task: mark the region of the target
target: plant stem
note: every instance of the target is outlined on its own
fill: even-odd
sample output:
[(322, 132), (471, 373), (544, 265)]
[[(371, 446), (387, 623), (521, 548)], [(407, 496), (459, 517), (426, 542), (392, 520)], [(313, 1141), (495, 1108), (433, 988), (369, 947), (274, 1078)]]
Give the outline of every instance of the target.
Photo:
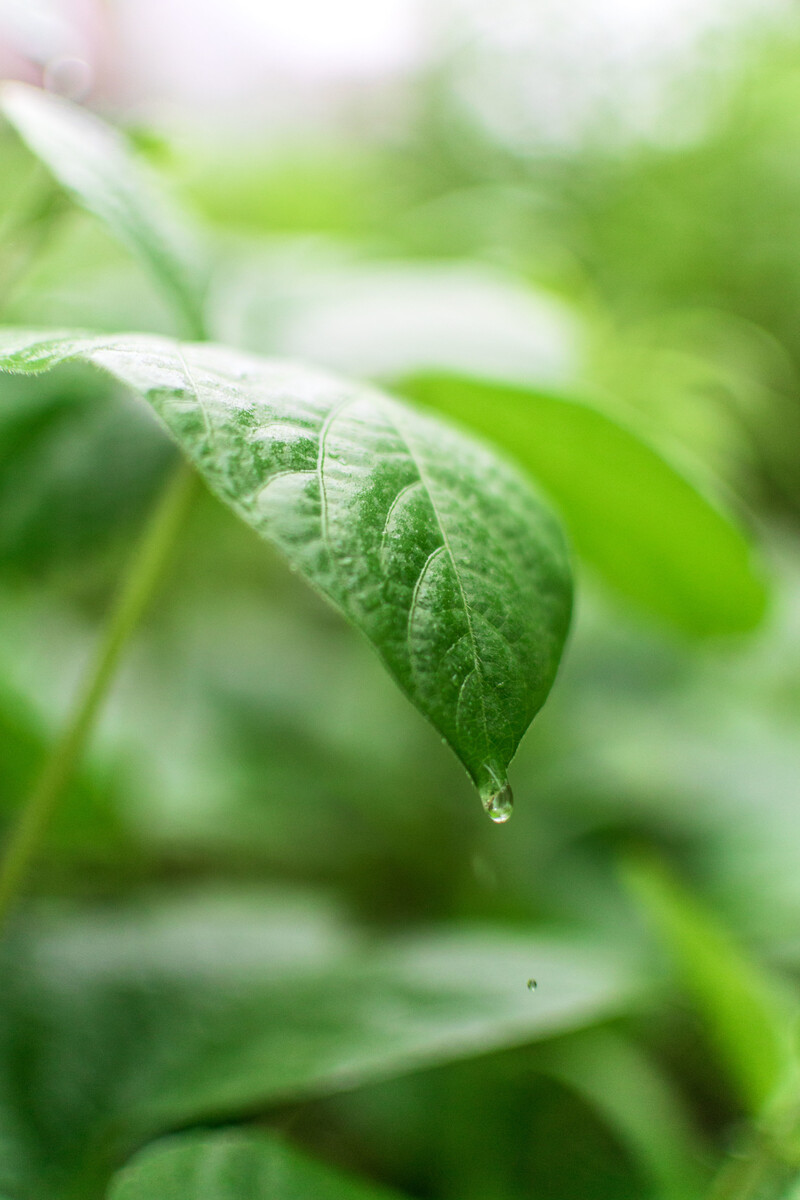
[(182, 461), (166, 485), (152, 512), (133, 556), (107, 623), (104, 635), (84, 679), (63, 732), (55, 744), (11, 834), (0, 864), (0, 925), (15, 901), (31, 861), (37, 850), (60, 798), (69, 783), (126, 645), (155, 589), (197, 486), (195, 473)]

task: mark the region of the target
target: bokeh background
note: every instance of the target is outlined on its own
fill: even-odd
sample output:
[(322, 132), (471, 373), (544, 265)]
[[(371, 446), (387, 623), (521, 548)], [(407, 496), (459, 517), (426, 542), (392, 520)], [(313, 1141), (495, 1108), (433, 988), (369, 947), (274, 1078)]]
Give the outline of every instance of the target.
[[(34, 874), (4, 953), (0, 1143), (10, 1196), (98, 1196), (113, 1151), (96, 1126), (136, 1052), (185, 1033), (188, 992), (216, 994), (214, 970), (249, 978), (253, 955), (319, 955), (327, 965), (274, 1019), (275, 1054), (319, 1056), (312, 1084), (210, 1098), (201, 1116), (276, 1126), (320, 1158), (424, 1200), (687, 1200), (701, 1195), (757, 1104), (759, 1071), (772, 1052), (752, 1032), (773, 992), (793, 1005), (800, 959), (800, 121), (800, 18), (793, 4), (522, 0), (262, 0), (5, 0), (0, 6), (0, 73), (69, 96), (115, 121), (222, 248), (213, 308), (216, 336), (240, 347), (307, 358), (366, 377), (390, 375), (406, 355), (435, 366), (443, 347), (595, 402), (644, 433), (735, 513), (760, 554), (772, 595), (765, 620), (747, 636), (695, 638), (662, 622), (579, 564), (576, 621), (558, 684), (513, 765), (517, 810), (509, 827), (490, 826), (455, 760), (389, 681), (366, 645), (209, 496), (198, 503)], [(0, 815), (17, 810), (64, 714), (135, 535), (174, 455), (143, 409), (98, 376), (75, 369), (32, 380), (3, 379), (0, 422)], [(335, 1044), (353, 980), (334, 970), (342, 924), (375, 945), (479, 925), (490, 947), (529, 933), (591, 950), (610, 994), (574, 1022), (503, 1039), (488, 1021), (466, 1051), (399, 1049), (390, 1065), (327, 1069), (328, 1041), (302, 1041), (314, 1020)], [(176, 332), (175, 321), (141, 268), (50, 184), (8, 127), (0, 132), (0, 313), (3, 323)], [(228, 1019), (243, 1067), (262, 1010), (252, 997)], [(513, 975), (523, 1008), (539, 1003), (548, 986), (536, 961)], [(406, 1030), (413, 1007), (375, 993), (389, 1030)], [(604, 976), (625, 961), (617, 991)]]

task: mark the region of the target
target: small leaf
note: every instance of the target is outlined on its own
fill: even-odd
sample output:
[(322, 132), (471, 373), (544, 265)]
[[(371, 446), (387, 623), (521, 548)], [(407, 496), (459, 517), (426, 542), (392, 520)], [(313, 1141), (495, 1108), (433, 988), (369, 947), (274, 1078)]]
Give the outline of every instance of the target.
[(322, 1164), (293, 1148), (273, 1134), (218, 1131), (185, 1134), (167, 1139), (146, 1149), (118, 1174), (110, 1188), (108, 1200), (269, 1200), (393, 1200), (400, 1200), (398, 1193), (356, 1179)]
[(563, 396), (497, 382), (443, 375), (418, 377), (401, 385), (401, 392), (483, 434), (514, 455), (547, 492), (563, 516), (576, 551), (611, 586), (642, 609), (687, 634), (697, 636), (736, 634), (755, 628), (764, 614), (767, 590), (752, 548), (733, 520), (647, 442), (588, 403)]
[(0, 368), (22, 372), (43, 370), (70, 359), (82, 359), (103, 368), (147, 399), (216, 494), (250, 525), (273, 544), (366, 635), (402, 689), (456, 751), (496, 821), (508, 816), (507, 768), (521, 738), (552, 686), (568, 626), (571, 602), (571, 578), (564, 541), (555, 519), (514, 469), (485, 446), (373, 389), (292, 364), (267, 361), (219, 347), (145, 336), (96, 337), (5, 331), (0, 337)]
[(1, 91), (0, 107), (22, 138), (78, 203), (104, 222), (113, 234), (147, 264), (184, 317), (191, 336), (203, 337), (204, 254), (185, 218), (177, 214), (145, 165), (134, 157), (121, 134), (87, 111), (59, 97), (20, 83), (5, 83)]

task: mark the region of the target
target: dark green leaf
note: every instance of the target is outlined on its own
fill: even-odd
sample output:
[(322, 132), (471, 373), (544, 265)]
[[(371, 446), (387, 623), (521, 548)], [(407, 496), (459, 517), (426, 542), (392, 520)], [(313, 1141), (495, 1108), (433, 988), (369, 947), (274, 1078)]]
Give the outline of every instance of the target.
[(381, 1187), (366, 1184), (317, 1162), (270, 1134), (223, 1131), (185, 1134), (158, 1143), (139, 1154), (113, 1181), (108, 1200), (391, 1200), (399, 1196)]
[(563, 515), (577, 553), (619, 592), (645, 610), (690, 635), (734, 634), (754, 628), (764, 614), (767, 591), (752, 548), (736, 524), (648, 443), (592, 406), (577, 400), (517, 386), (446, 376), (429, 376), (404, 383), (401, 391), (482, 433), (513, 454), (545, 488)]
[(375, 390), (294, 365), (263, 360), (223, 348), (134, 335), (111, 338), (7, 331), (0, 336), (0, 368), (33, 373), (75, 358), (96, 364), (147, 398), (214, 492), (247, 523), (271, 542), (366, 635), (399, 685), (457, 753), (496, 819), (508, 816), (507, 768), (521, 738), (552, 686), (569, 623), (572, 582), (564, 542), (555, 519), (514, 469), (485, 446)]
[(147, 399), (210, 486), (240, 517), (272, 543), (367, 636), (400, 686), (461, 758), (488, 809), (507, 817), (506, 772), (520, 739), (551, 689), (570, 619), (571, 582), (564, 541), (552, 516), (517, 472), (481, 444), (371, 388), (289, 364), (268, 361), (222, 348), (141, 336), (93, 337), (8, 331), (0, 337), (0, 367), (19, 372), (42, 371), (71, 359), (82, 359), (105, 369)]
[[(0, 966), (5, 984), (0, 997), (0, 1188), (26, 1196), (75, 1197), (75, 1179), (93, 1178), (138, 1139), (204, 1119), (234, 1116), (284, 1102), (341, 1092), (378, 1080), (583, 1028), (626, 1009), (640, 988), (631, 965), (608, 948), (577, 939), (546, 937), (484, 925), (445, 927), (387, 940), (370, 939), (338, 915), (330, 901), (299, 895), (209, 895), (195, 892), (175, 901), (85, 911), (74, 915), (28, 917), (21, 939), (6, 941)], [(540, 983), (535, 995), (525, 985), (533, 970)]]
[(18, 83), (6, 83), (2, 90), (2, 111), (34, 152), (81, 205), (101, 219), (116, 237), (145, 262), (182, 313), (191, 336), (203, 337), (202, 303), (205, 284), (204, 253), (183, 217), (178, 217), (145, 166), (137, 161), (121, 135), (90, 113), (52, 94)]

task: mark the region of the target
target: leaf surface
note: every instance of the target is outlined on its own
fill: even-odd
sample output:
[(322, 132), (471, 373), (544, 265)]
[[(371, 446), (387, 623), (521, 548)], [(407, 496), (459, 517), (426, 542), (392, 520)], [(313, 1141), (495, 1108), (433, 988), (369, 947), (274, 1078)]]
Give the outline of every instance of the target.
[(498, 817), (507, 816), (507, 768), (522, 736), (552, 686), (570, 619), (571, 577), (565, 545), (556, 520), (516, 470), (482, 444), (372, 388), (291, 364), (264, 360), (219, 347), (145, 336), (95, 337), (7, 330), (0, 335), (0, 369), (23, 372), (44, 370), (74, 358), (98, 365), (146, 398), (214, 492), (263, 537), (270, 541), (365, 634), (405, 693), (453, 748), (478, 788), (485, 806)]
[(23, 139), (76, 201), (106, 224), (110, 231), (151, 269), (186, 321), (188, 332), (194, 337), (203, 337), (203, 302), (207, 270), (205, 251), (183, 214), (179, 216), (147, 167), (135, 158), (122, 135), (91, 113), (59, 97), (24, 84), (4, 83), (0, 96), (2, 111)]
[[(440, 926), (409, 936), (377, 939), (339, 915), (329, 899), (303, 894), (191, 892), (181, 896), (71, 913), (29, 914), (23, 936), (0, 947), (0, 1087), (0, 1189), (23, 1196), (94, 1197), (93, 1190), (76, 1191), (75, 1180), (96, 1175), (140, 1141), (192, 1123), (262, 1111), (273, 1105), (329, 1095), (402, 1074), (556, 1036), (603, 1021), (638, 1002), (642, 983), (629, 959), (615, 949), (578, 937), (556, 937), (484, 924)], [(540, 986), (532, 994), (525, 985), (534, 970)]]
[(294, 1149), (274, 1135), (224, 1131), (186, 1134), (167, 1139), (146, 1149), (118, 1174), (109, 1191), (109, 1200), (270, 1200), (391, 1200), (399, 1200), (398, 1194), (376, 1185), (369, 1185), (322, 1164)]

